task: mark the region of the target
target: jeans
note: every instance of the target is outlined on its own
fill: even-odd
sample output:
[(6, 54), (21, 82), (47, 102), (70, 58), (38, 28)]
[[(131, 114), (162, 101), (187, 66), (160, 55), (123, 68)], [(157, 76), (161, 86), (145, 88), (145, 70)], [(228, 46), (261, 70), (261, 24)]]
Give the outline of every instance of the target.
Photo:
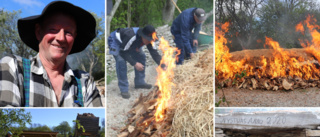
[[(114, 56), (116, 63), (116, 70), (118, 81), (118, 85), (121, 92), (128, 92), (129, 88), (129, 84), (127, 76), (127, 64), (125, 60), (120, 55), (114, 55)], [(133, 58), (138, 62), (145, 66), (146, 58), (146, 57), (143, 51), (142, 52), (142, 48), (141, 47), (139, 51), (130, 51), (129, 53), (131, 56)], [(146, 84), (144, 78), (145, 80), (145, 68), (143, 71), (139, 71), (134, 68), (135, 73), (135, 77), (134, 80), (135, 86), (139, 85), (143, 85)]]
[[(191, 53), (187, 52), (187, 49), (183, 43), (183, 41), (180, 35), (178, 34), (179, 35), (174, 35), (175, 38), (174, 41), (176, 43), (176, 47), (177, 47), (179, 51), (180, 49), (180, 55), (178, 55), (178, 61), (176, 61), (176, 64), (181, 65), (186, 57), (186, 59), (190, 58), (190, 54)], [(189, 40), (191, 41), (189, 41), (190, 43), (194, 54), (195, 52), (196, 54), (197, 48), (197, 46), (193, 46), (193, 42), (192, 35)]]

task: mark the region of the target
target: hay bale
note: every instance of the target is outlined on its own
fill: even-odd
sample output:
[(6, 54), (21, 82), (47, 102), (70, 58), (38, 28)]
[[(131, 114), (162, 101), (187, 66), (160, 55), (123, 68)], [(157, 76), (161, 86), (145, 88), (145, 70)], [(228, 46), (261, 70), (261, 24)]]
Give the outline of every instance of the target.
[(213, 108), (213, 81), (214, 77), (213, 70), (213, 47), (203, 52), (198, 53), (194, 59), (186, 61), (184, 65), (178, 66), (175, 71), (174, 84), (175, 82), (177, 86), (173, 87), (173, 97), (175, 112), (172, 125), (170, 136), (181, 137), (213, 136), (213, 113), (214, 115)]

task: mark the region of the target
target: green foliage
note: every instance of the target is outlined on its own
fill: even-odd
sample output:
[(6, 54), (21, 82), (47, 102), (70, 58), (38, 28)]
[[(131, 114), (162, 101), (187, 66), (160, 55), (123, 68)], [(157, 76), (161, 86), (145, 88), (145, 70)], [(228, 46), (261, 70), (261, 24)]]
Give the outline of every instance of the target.
[[(71, 58), (69, 62), (70, 62), (73, 68), (83, 70), (89, 72), (91, 76), (94, 76), (95, 80), (97, 80), (104, 77), (105, 67), (105, 42), (104, 19), (104, 15), (99, 16), (92, 12), (91, 13), (94, 17), (96, 20), (97, 24), (96, 28), (97, 32), (97, 36), (88, 46), (85, 50), (79, 53), (71, 55), (70, 58)], [(73, 63), (76, 62), (78, 63)]]
[(99, 130), (100, 137), (105, 137), (105, 120), (103, 117), (101, 124), (102, 126), (100, 132)]
[(108, 69), (107, 74), (107, 86), (112, 80), (116, 79), (116, 72), (112, 71), (109, 71)]
[(85, 132), (85, 127), (84, 129), (83, 125), (81, 125), (79, 120), (74, 120), (72, 121), (76, 123), (76, 128), (78, 129), (82, 129), (82, 132)]
[[(215, 18), (217, 23), (221, 23), (230, 22), (229, 32), (225, 36), (230, 43), (228, 45), (230, 51), (233, 51), (245, 49), (249, 49), (270, 48), (268, 47), (264, 47), (264, 41), (265, 37), (269, 37), (273, 39), (279, 43), (281, 47), (286, 48), (302, 48), (298, 39), (306, 38), (310, 40), (311, 38), (295, 31), (295, 26), (300, 22), (304, 20), (308, 14), (314, 15), (315, 18), (319, 20), (320, 15), (320, 11), (319, 4), (314, 0), (308, 0), (304, 1), (298, 0), (291, 1), (275, 0), (270, 0), (266, 1), (260, 0), (216, 0), (215, 3), (215, 12), (216, 10)], [(320, 22), (316, 23), (320, 25)], [(256, 41), (260, 40), (261, 42)]]
[(31, 119), (32, 117), (30, 113), (26, 113), (24, 109), (0, 109), (0, 136), (5, 136), (8, 131), (10, 131), (14, 134), (19, 135), (23, 132), (21, 131), (26, 128), (26, 124), (31, 124)]
[(61, 122), (58, 126), (57, 126), (53, 128), (53, 131), (58, 132), (63, 135), (67, 135), (70, 131), (71, 133), (71, 128), (68, 122), (66, 121)]
[[(133, 0), (135, 1), (129, 0), (122, 0), (111, 22), (111, 26), (110, 30), (111, 32), (118, 28), (123, 28), (128, 27), (129, 23), (131, 27), (142, 27), (148, 24), (150, 24), (156, 27), (159, 26), (164, 25), (164, 23), (162, 19), (162, 10), (164, 6), (166, 1), (164, 0)], [(213, 1), (211, 0), (203, 0), (199, 1), (195, 0), (178, 0), (177, 3), (178, 6), (182, 11), (189, 8), (194, 7), (198, 7), (203, 8), (206, 12), (210, 12), (213, 8)], [(213, 16), (207, 19), (206, 23), (213, 23)], [(176, 8), (175, 12), (175, 16), (174, 18), (178, 16), (180, 14), (178, 10)], [(129, 13), (131, 17), (129, 21), (128, 20), (128, 13)], [(129, 4), (130, 9), (129, 11), (128, 8), (129, 10), (128, 6)], [(115, 3), (115, 0), (112, 1)]]
[(46, 125), (36, 124), (32, 124), (30, 128), (26, 129), (29, 131), (40, 131), (51, 132), (52, 130)]
[[(156, 27), (157, 26), (163, 25), (162, 16), (162, 11), (161, 13), (165, 1), (161, 0), (151, 0), (147, 1), (143, 0), (134, 0), (136, 1), (128, 0), (123, 0), (120, 4), (111, 22), (111, 26), (110, 30), (111, 32), (116, 29), (119, 28), (124, 28), (128, 27), (129, 23), (131, 27), (142, 27), (148, 24), (150, 24)], [(128, 3), (130, 6), (131, 11), (128, 11)], [(131, 17), (129, 21), (128, 20), (128, 12)]]
[(240, 74), (236, 73), (238, 74), (235, 74), (235, 77), (240, 79), (246, 76), (247, 76), (247, 74), (245, 70), (243, 70)]
[(27, 57), (36, 55), (37, 53), (30, 48), (25, 45), (21, 40), (18, 33), (17, 26), (17, 21), (21, 12), (22, 11), (10, 11), (0, 10), (0, 57), (1, 57), (8, 54), (15, 54), (23, 57)]

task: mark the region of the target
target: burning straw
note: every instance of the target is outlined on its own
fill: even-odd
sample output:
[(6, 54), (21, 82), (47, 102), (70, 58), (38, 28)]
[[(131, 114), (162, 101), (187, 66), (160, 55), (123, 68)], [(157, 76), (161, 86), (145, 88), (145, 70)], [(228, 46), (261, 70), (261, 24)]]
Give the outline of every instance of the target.
[[(160, 136), (163, 137), (167, 136), (182, 137), (213, 136), (213, 62), (213, 48), (203, 52), (197, 53), (194, 59), (185, 62), (184, 65), (178, 66), (173, 70), (174, 74), (173, 78), (173, 73), (168, 77), (174, 84), (168, 85), (173, 88), (170, 93), (170, 99), (166, 100), (166, 106), (161, 120), (157, 121), (155, 115), (157, 106), (159, 106), (159, 99), (162, 95), (161, 91), (157, 87), (150, 92), (145, 96), (141, 96), (135, 103), (132, 109), (129, 113), (129, 117), (127, 125), (119, 132), (121, 132), (117, 137), (137, 137), (135, 136), (144, 137), (156, 137)], [(169, 64), (165, 70), (171, 69), (170, 68)]]
[[(217, 78), (217, 84), (221, 87), (226, 87), (235, 86), (239, 88), (256, 89), (279, 90), (285, 89), (286, 90), (292, 90), (296, 88), (303, 88), (319, 86), (320, 72), (319, 68), (320, 50), (320, 39), (319, 41), (320, 34), (317, 30), (320, 26), (316, 25), (316, 20), (311, 16), (307, 16), (307, 19), (296, 26), (296, 30), (304, 34), (306, 31), (304, 25), (309, 30), (312, 41), (306, 39), (300, 40), (303, 50), (291, 49), (283, 49), (278, 42), (270, 38), (266, 37), (264, 46), (269, 48), (266, 53), (262, 50), (246, 50), (240, 52), (246, 55), (244, 58), (233, 60), (233, 53), (229, 53), (229, 49), (226, 45), (228, 42), (224, 35), (228, 30), (229, 23), (221, 24), (221, 29), (216, 26), (215, 45), (216, 66)], [(308, 58), (304, 58), (296, 55), (298, 51), (308, 55)], [(259, 52), (265, 54), (258, 57), (253, 57), (251, 53), (255, 52)], [(267, 52), (271, 52), (272, 56), (265, 56)]]

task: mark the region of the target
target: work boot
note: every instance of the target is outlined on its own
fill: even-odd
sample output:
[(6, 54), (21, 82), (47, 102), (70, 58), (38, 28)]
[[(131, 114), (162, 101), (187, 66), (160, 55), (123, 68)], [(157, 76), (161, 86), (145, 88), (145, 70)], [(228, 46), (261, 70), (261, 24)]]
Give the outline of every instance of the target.
[(128, 92), (121, 92), (121, 94), (122, 98), (127, 99), (131, 98), (130, 97), (130, 93)]
[(152, 86), (151, 84), (144, 83), (146, 84), (141, 85), (137, 85), (136, 84), (135, 89), (141, 88), (145, 89), (149, 89), (153, 87)]

